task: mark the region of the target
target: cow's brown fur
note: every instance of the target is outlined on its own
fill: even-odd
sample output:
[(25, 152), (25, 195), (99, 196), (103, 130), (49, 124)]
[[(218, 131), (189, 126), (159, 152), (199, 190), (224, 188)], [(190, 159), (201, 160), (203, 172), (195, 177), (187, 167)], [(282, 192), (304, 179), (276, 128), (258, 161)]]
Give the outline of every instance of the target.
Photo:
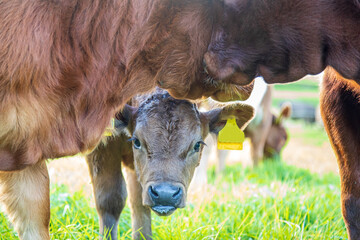
[(336, 154), (338, 161), (341, 179), (341, 191), (342, 211), (350, 239), (360, 239), (360, 189), (359, 185), (360, 173), (360, 164), (359, 160), (360, 152), (360, 129), (359, 125), (360, 121), (360, 86), (354, 81), (346, 79), (330, 68), (326, 72), (323, 81), (320, 100), (321, 100), (321, 111), (325, 126)]
[[(182, 198), (176, 208), (181, 208), (185, 206), (187, 190), (195, 169), (199, 163), (203, 146), (198, 151), (194, 151), (194, 145), (206, 138), (210, 131), (216, 133), (225, 125), (227, 117), (235, 117), (239, 126), (244, 128), (253, 116), (253, 107), (240, 104), (231, 105), (206, 112), (198, 112), (196, 105), (184, 100), (178, 100), (170, 97), (168, 93), (159, 90), (149, 95), (139, 97), (131, 101), (135, 106), (140, 99), (140, 106), (137, 108), (126, 105), (124, 110), (117, 115), (118, 121), (118, 130), (126, 126), (128, 137), (123, 134), (108, 139), (107, 143), (99, 145), (92, 153), (87, 156), (87, 160), (93, 184), (96, 204), (100, 219), (100, 227), (102, 234), (107, 232), (111, 239), (117, 239), (117, 225), (120, 214), (124, 206), (126, 197), (126, 190), (121, 168), (122, 162), (125, 167), (132, 214), (133, 237), (140, 240), (142, 235), (151, 240), (151, 221), (150, 210), (154, 205), (149, 193), (150, 186), (162, 183), (169, 183), (182, 189)], [(141, 149), (132, 148), (129, 138), (138, 139), (141, 144)]]
[(216, 78), (220, 78), (235, 83), (248, 83), (257, 75), (263, 76), (268, 83), (295, 81), (307, 74), (318, 74), (327, 66), (331, 66), (346, 78), (360, 81), (360, 30), (359, 26), (360, 20), (360, 9), (358, 0), (337, 0), (333, 1), (319, 0), (225, 0), (222, 11), (215, 25), (208, 52), (204, 55), (208, 71)]
[[(0, 170), (17, 170), (33, 164), (42, 159), (70, 155), (93, 148), (98, 142), (111, 116), (134, 94), (150, 90), (159, 81), (167, 88), (175, 87), (169, 81), (176, 80), (181, 95), (186, 95), (192, 81), (200, 77), (197, 69), (201, 69), (202, 54), (206, 50), (209, 34), (197, 29), (211, 24), (210, 12), (203, 1), (185, 4), (168, 1), (99, 1), (4, 1), (0, 2), (0, 83), (0, 122), (0, 152), (1, 156)], [(181, 22), (195, 17), (198, 24)], [(185, 18), (181, 15), (190, 15)]]
[(249, 82), (256, 76), (262, 75), (267, 83), (281, 83), (294, 81), (307, 74), (316, 74), (322, 71), (327, 67), (322, 91), (321, 104), (322, 113), (326, 128), (338, 158), (342, 183), (342, 206), (344, 218), (350, 239), (360, 239), (360, 189), (358, 184), (360, 167), (359, 162), (359, 147), (360, 139), (359, 122), (360, 104), (359, 100), (360, 66), (360, 0), (336, 0), (332, 1), (322, 0), (223, 0), (223, 11), (218, 11), (218, 16), (208, 50), (204, 57), (207, 69), (211, 76), (233, 83), (244, 84)]
[[(32, 184), (44, 189), (48, 183), (43, 177), (47, 170), (37, 171), (35, 166), (44, 159), (60, 157), (90, 150), (96, 146), (112, 116), (135, 94), (148, 91), (157, 85), (167, 88), (178, 97), (197, 98), (212, 95), (218, 99), (246, 98), (252, 88), (232, 87), (238, 94), (222, 94), (227, 86), (206, 80), (207, 76), (203, 70), (203, 56), (209, 43), (214, 19), (212, 2), (205, 0), (188, 0), (182, 1), (160, 0), (131, 0), (127, 1), (115, 0), (96, 0), (56, 1), (26, 0), (22, 1), (0, 0), (0, 171), (13, 171), (30, 167), (20, 174), (36, 179)], [(38, 232), (46, 232), (48, 227), (24, 227), (28, 215), (23, 212), (26, 208), (14, 205), (6, 207), (14, 217), (14, 222), (24, 239), (40, 239)], [(2, 179), (6, 179), (5, 184), (21, 184), (19, 180), (20, 173), (0, 173)], [(9, 198), (22, 196), (21, 192), (3, 192), (3, 198)], [(41, 192), (37, 199), (48, 198), (48, 194)], [(47, 202), (43, 207), (49, 213), (49, 206)]]
[[(209, 83), (224, 83), (247, 84), (257, 75), (262, 75), (268, 83), (295, 81), (305, 75), (319, 73), (329, 65), (342, 76), (337, 78), (340, 82), (354, 80), (352, 91), (356, 91), (360, 78), (360, 0), (213, 0), (186, 0), (182, 1), (148, 0), (116, 1), (104, 0), (50, 1), (30, 0), (24, 1), (0, 0), (0, 170), (17, 170), (36, 163), (41, 159), (72, 154), (94, 147), (98, 142), (111, 116), (130, 98), (136, 93), (147, 91), (157, 84), (166, 88), (176, 97), (198, 98), (204, 95), (212, 95), (222, 100), (229, 100), (220, 93), (221, 85), (204, 84), (203, 79), (207, 78)], [(352, 139), (332, 145), (339, 154), (340, 167), (352, 165), (359, 160), (353, 153), (358, 151), (358, 147), (348, 143), (357, 141), (357, 136), (329, 129), (332, 123), (326, 123), (331, 139)], [(343, 197), (343, 207), (350, 237), (360, 235), (359, 221), (349, 215), (360, 215), (353, 202), (344, 200), (352, 198), (359, 202), (358, 194)], [(356, 172), (355, 168), (343, 168), (343, 189), (353, 189), (351, 182), (346, 178)], [(339, 122), (351, 121), (348, 115), (335, 115)], [(323, 109), (331, 108), (330, 101), (323, 101)], [(353, 96), (353, 105), (358, 106), (358, 99)], [(328, 99), (337, 99), (339, 95), (335, 93)], [(202, 63), (203, 55), (206, 68), (203, 72)], [(16, 174), (7, 176), (16, 180)]]

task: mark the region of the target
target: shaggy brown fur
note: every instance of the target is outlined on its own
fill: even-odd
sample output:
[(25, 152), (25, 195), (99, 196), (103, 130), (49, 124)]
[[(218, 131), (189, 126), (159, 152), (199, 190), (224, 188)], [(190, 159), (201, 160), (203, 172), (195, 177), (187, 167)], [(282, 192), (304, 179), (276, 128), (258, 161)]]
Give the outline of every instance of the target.
[(346, 79), (330, 68), (328, 68), (323, 81), (321, 93), (321, 111), (325, 126), (331, 141), (334, 150), (338, 160), (339, 168), (341, 179), (341, 190), (342, 212), (348, 231), (349, 239), (360, 239), (360, 188), (359, 184), (360, 174), (360, 125), (360, 86), (354, 81)]
[[(212, 3), (206, 0), (188, 0), (182, 1), (160, 0), (81, 0), (69, 1), (63, 0), (53, 1), (31, 0), (0, 0), (0, 167), (0, 171), (13, 171), (28, 168), (22, 173), (1, 173), (0, 179), (6, 179), (4, 186), (3, 199), (13, 199), (16, 195), (23, 196), (21, 192), (6, 191), (8, 185), (22, 184), (21, 179), (32, 178), (30, 189), (37, 187), (44, 190), (36, 199), (48, 199), (46, 192), (48, 181), (43, 176), (47, 175), (47, 167), (37, 168), (37, 164), (47, 158), (55, 158), (93, 149), (99, 141), (111, 117), (135, 94), (148, 91), (158, 84), (168, 89), (178, 97), (198, 98), (212, 95), (221, 100), (236, 98), (246, 98), (252, 88), (231, 87), (237, 94), (223, 94), (229, 87), (209, 81), (203, 69), (203, 56), (209, 43), (214, 19)], [(7, 202), (5, 207), (14, 220), (14, 225), (24, 239), (47, 239), (39, 234), (47, 231), (47, 224), (36, 226), (27, 224), (29, 215), (24, 213), (30, 206), (21, 207)], [(49, 213), (48, 203), (42, 207)], [(22, 174), (27, 177), (18, 178)]]
[(285, 82), (295, 81), (307, 74), (316, 74), (324, 70), (326, 66), (330, 65), (346, 78), (360, 81), (360, 27), (360, 9), (358, 0), (337, 0), (333, 1), (319, 0), (225, 0), (215, 25), (208, 51), (204, 56), (208, 71), (213, 77), (223, 79), (228, 82), (244, 84), (250, 82), (257, 75), (263, 76), (268, 83)]
[(53, 158), (85, 151), (94, 147), (98, 142), (111, 116), (131, 97), (137, 93), (148, 91), (157, 84), (169, 89), (177, 96), (195, 98), (205, 95), (220, 95), (220, 88), (202, 82), (206, 77), (202, 69), (202, 57), (209, 43), (213, 18), (210, 2), (204, 0), (192, 1), (114, 1), (86, 0), (70, 1), (23, 1), (1, 0), (0, 5), (0, 90), (0, 157), (0, 170), (17, 170), (36, 163), (39, 159)]

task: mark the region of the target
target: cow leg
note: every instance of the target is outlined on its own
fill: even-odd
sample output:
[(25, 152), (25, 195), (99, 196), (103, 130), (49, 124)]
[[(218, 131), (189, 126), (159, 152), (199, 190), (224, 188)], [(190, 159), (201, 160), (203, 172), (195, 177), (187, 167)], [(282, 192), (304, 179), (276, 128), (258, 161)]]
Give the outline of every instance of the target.
[(13, 172), (0, 172), (0, 199), (4, 206), (5, 211), (8, 215), (15, 229), (19, 234), (20, 238), (24, 240), (43, 240), (50, 239), (49, 232), (50, 211), (49, 188), (49, 179), (47, 167), (45, 161), (41, 161), (36, 164), (25, 168), (24, 170)]
[(143, 239), (144, 236), (146, 240), (147, 239), (151, 239), (152, 234), (151, 225), (151, 210), (147, 207), (143, 206), (142, 201), (142, 188), (140, 184), (137, 179), (136, 172), (128, 168), (124, 168), (126, 169), (126, 174), (128, 186), (130, 204), (132, 215), (132, 221), (133, 239)]
[(266, 140), (266, 136), (265, 138), (264, 133), (265, 130), (261, 130), (261, 132), (256, 136), (251, 137), (251, 155), (254, 167), (255, 166), (256, 166), (260, 163), (263, 158), (264, 149)]
[(251, 144), (251, 156), (253, 163), (254, 166), (257, 166), (263, 159), (264, 155), (264, 151), (266, 140), (270, 130), (272, 122), (270, 112), (268, 112), (268, 114), (263, 113), (262, 119), (260, 123), (253, 126), (248, 126), (249, 129), (245, 129), (245, 135), (250, 138)]
[(360, 239), (360, 109), (359, 98), (360, 92), (355, 83), (351, 83), (346, 80), (341, 79), (339, 75), (332, 73), (328, 71), (325, 75), (321, 96), (321, 112), (324, 122), (325, 128), (328, 134), (334, 150), (337, 156), (341, 180), (341, 192), (342, 212), (348, 233), (349, 239)]
[(99, 146), (95, 151), (86, 157), (93, 186), (93, 190), (95, 198), (96, 206), (99, 217), (100, 225), (100, 232), (104, 239), (109, 239), (116, 240), (117, 236), (118, 222), (122, 211), (125, 205), (127, 194), (125, 181), (121, 169), (121, 159), (110, 153), (111, 149), (107, 149), (103, 146)]

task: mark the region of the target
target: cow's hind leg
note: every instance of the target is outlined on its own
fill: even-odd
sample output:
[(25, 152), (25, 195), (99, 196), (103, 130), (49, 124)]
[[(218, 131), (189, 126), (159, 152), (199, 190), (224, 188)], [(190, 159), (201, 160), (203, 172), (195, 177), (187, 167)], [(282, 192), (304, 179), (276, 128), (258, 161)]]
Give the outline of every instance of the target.
[(140, 184), (137, 179), (135, 171), (130, 169), (126, 168), (126, 172), (128, 187), (130, 204), (132, 215), (132, 221), (133, 239), (152, 239), (151, 237), (152, 233), (151, 228), (151, 213), (149, 208), (143, 206), (142, 201), (142, 188)]
[(110, 147), (100, 145), (95, 151), (86, 157), (92, 181), (97, 211), (99, 215), (100, 225), (100, 232), (105, 240), (117, 240), (117, 232), (119, 217), (125, 205), (127, 196), (125, 181), (121, 169), (121, 155), (115, 151)]
[(360, 106), (359, 102), (360, 92), (360, 88), (356, 83), (343, 79), (336, 73), (328, 69), (324, 79), (321, 94), (321, 111), (325, 126), (334, 149), (337, 156), (341, 180), (341, 193), (342, 211), (345, 223), (348, 231), (349, 239), (360, 239)]
[(12, 172), (0, 172), (0, 197), (1, 201), (4, 205), (5, 212), (8, 214), (10, 220), (13, 224), (21, 239), (26, 240), (43, 240), (50, 239), (49, 234), (50, 209), (49, 194), (49, 178), (47, 168), (45, 161), (41, 161), (34, 165), (26, 167), (24, 170)]

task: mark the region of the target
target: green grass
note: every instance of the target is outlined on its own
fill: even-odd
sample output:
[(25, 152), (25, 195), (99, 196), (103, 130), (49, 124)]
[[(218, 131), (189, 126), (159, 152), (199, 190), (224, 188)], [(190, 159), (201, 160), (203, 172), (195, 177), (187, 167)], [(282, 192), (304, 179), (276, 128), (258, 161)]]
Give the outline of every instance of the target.
[[(296, 95), (300, 92), (305, 93), (303, 92), (314, 93), (319, 93), (319, 83), (317, 80), (311, 79), (306, 79), (305, 77), (305, 79), (298, 81), (290, 83), (284, 84), (275, 84), (274, 87), (275, 91), (280, 91), (294, 92), (294, 95)], [(286, 99), (279, 97), (277, 97), (277, 93), (273, 94), (273, 99), (272, 106), (276, 108), (279, 108), (281, 103), (286, 101), (291, 102), (291, 101), (296, 102), (301, 102), (312, 105), (313, 107), (317, 107), (319, 104), (319, 98), (318, 96), (314, 97), (315, 96), (303, 97), (299, 97), (295, 99)]]
[(329, 142), (328, 136), (327, 135), (323, 126), (321, 126), (314, 124), (307, 124), (301, 121), (292, 121), (301, 126), (302, 126), (301, 131), (297, 132), (292, 131), (290, 137), (289, 141), (291, 141), (291, 138), (295, 138), (300, 139), (304, 144), (316, 146), (322, 146), (325, 142)]
[[(338, 176), (331, 174), (321, 176), (302, 169), (287, 165), (279, 161), (275, 162), (269, 161), (255, 169), (244, 168), (240, 165), (228, 166), (222, 176), (216, 177), (213, 168), (208, 171), (210, 190), (207, 197), (204, 201), (196, 200), (188, 204), (186, 208), (178, 210), (169, 217), (159, 217), (154, 214), (152, 216), (154, 239), (239, 239), (243, 240), (262, 239), (346, 239), (346, 232), (340, 210), (340, 185)], [(95, 209), (90, 206), (89, 199), (81, 192), (70, 195), (65, 186), (52, 186), (51, 193), (51, 239), (96, 239), (99, 234), (97, 213)], [(131, 233), (131, 223), (129, 207), (126, 207), (121, 216), (119, 226), (119, 239), (130, 239)], [(0, 239), (17, 239), (4, 216), (0, 214)]]
[(292, 91), (311, 92), (319, 92), (319, 81), (314, 80), (305, 78), (305, 79), (298, 81), (290, 83), (284, 84), (275, 84), (274, 86), (276, 91)]
[(291, 100), (283, 98), (277, 98), (275, 95), (272, 100), (272, 107), (280, 109), (282, 103), (287, 102), (300, 102), (308, 104), (316, 108), (318, 107), (319, 103), (319, 97), (299, 97), (295, 99), (291, 99)]

